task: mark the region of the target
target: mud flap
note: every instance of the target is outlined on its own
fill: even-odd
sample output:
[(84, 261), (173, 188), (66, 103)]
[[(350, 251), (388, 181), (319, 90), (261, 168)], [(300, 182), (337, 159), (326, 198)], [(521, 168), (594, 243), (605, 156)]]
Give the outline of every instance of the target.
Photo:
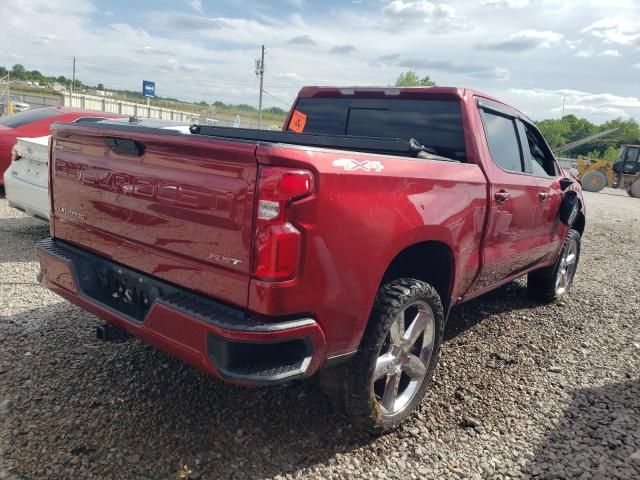
[(578, 199), (575, 191), (570, 190), (564, 193), (562, 202), (560, 207), (559, 216), (560, 221), (564, 224), (570, 226), (574, 224), (576, 218), (580, 208)]

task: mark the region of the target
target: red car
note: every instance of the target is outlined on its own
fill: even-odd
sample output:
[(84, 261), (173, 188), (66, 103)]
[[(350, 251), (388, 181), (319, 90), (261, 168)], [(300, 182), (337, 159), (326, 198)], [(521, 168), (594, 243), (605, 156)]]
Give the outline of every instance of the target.
[(53, 122), (72, 122), (80, 119), (115, 118), (119, 116), (109, 113), (99, 112), (61, 107), (44, 107), (24, 111), (6, 116), (0, 117), (0, 186), (4, 184), (4, 176), (2, 175), (11, 164), (11, 151), (18, 137), (38, 137), (50, 134), (50, 127)]
[(479, 92), (456, 88), (308, 88), (302, 89), (282, 132), (199, 126), (191, 127), (192, 136), (117, 122), (54, 125), (50, 167), (52, 213), (49, 238), (38, 243), (42, 284), (107, 321), (97, 332), (104, 339), (133, 335), (227, 382), (249, 385), (270, 385), (319, 374), (323, 386), (349, 418), (362, 427), (378, 432), (394, 428), (414, 411), (426, 392), (436, 365), (450, 308), (528, 274), (528, 290), (547, 302), (568, 294), (577, 267), (586, 219), (580, 184), (564, 174), (534, 123), (518, 110)]

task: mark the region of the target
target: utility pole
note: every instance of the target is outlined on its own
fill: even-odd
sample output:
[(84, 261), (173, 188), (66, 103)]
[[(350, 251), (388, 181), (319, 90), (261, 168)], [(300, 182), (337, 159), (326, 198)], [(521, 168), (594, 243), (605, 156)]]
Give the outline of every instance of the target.
[(262, 117), (262, 110), (263, 88), (263, 83), (265, 66), (264, 62), (265, 48), (263, 44), (261, 47), (261, 58), (256, 60), (256, 68), (255, 73), (260, 79), (259, 105), (258, 129), (262, 128), (261, 127)]
[(566, 95), (563, 95), (563, 99), (562, 112), (562, 118), (564, 117), (565, 113), (565, 107)]
[(73, 71), (72, 75), (71, 92), (71, 107), (73, 104), (73, 91), (75, 82), (76, 70), (76, 58), (77, 57), (73, 56)]
[[(13, 113), (13, 107), (10, 98), (11, 98), (10, 93), (10, 72), (8, 72), (7, 75), (7, 104), (6, 102), (7, 108), (7, 112), (5, 113)], [(11, 106), (11, 109), (8, 108)]]

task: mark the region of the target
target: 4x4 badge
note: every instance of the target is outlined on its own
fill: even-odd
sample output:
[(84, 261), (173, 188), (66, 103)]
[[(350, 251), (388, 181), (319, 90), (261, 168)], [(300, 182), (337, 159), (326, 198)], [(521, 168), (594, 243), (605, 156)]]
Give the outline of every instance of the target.
[(345, 158), (339, 158), (341, 159), (334, 160), (332, 164), (335, 167), (342, 167), (345, 171), (349, 171), (362, 170), (367, 172), (374, 171), (378, 173), (382, 171), (384, 168), (383, 164), (379, 161), (369, 160), (362, 161), (358, 161), (353, 159)]

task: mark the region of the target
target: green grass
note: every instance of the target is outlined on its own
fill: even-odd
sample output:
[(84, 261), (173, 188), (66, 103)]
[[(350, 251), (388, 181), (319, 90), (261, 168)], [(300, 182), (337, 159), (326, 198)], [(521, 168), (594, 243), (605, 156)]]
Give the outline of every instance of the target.
[(10, 91), (12, 95), (15, 94), (17, 95), (30, 94), (50, 97), (54, 98), (60, 95), (51, 89), (25, 86), (15, 87), (17, 86), (11, 86)]

